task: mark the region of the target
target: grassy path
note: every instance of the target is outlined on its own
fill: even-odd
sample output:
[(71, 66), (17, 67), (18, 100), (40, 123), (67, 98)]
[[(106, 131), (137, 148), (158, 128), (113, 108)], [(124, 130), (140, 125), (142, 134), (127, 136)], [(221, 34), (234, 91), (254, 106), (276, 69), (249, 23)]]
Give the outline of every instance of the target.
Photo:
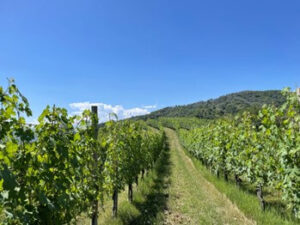
[(172, 165), (171, 168), (171, 184), (169, 188), (169, 198), (165, 212), (164, 224), (168, 225), (179, 224), (185, 224), (196, 225), (203, 224), (207, 225), (212, 224), (245, 224), (256, 224), (244, 216), (242, 212), (234, 205), (210, 183), (198, 172), (190, 158), (186, 156), (180, 144), (175, 131), (166, 128), (165, 130), (169, 141), (171, 160)]

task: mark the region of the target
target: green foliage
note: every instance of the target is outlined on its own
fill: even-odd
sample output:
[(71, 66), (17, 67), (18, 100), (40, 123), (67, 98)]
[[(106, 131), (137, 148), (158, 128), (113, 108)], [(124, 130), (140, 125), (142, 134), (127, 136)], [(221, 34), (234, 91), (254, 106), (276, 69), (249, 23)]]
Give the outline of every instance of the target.
[(257, 114), (253, 114), (245, 112), (234, 117), (223, 118), (212, 121), (204, 125), (189, 131), (181, 129), (179, 132), (181, 140), (187, 150), (204, 164), (217, 173), (223, 172), (225, 176), (232, 174), (249, 182), (258, 186), (269, 187), (280, 191), (282, 199), (293, 212), (296, 218), (300, 218), (300, 157), (300, 104), (295, 93), (291, 92), (289, 89), (282, 92), (287, 97), (287, 102), (280, 107), (270, 106), (264, 105)]
[(146, 122), (148, 125), (153, 127), (159, 129), (162, 127), (167, 127), (175, 130), (180, 129), (186, 129), (188, 130), (201, 126), (207, 122), (207, 120), (195, 118), (196, 117), (161, 117), (157, 119), (150, 119), (146, 120)]
[(153, 131), (143, 124), (139, 122), (133, 122), (127, 120), (118, 122), (112, 121), (107, 122), (101, 132), (106, 135), (100, 138), (106, 153), (105, 170), (105, 176), (107, 180), (106, 184), (109, 185), (108, 189), (112, 191), (116, 190), (119, 191), (123, 189), (126, 184), (131, 184), (141, 171), (145, 169), (150, 169), (155, 161), (156, 157), (162, 149), (164, 142), (164, 136), (162, 132)]
[(1, 188), (0, 201), (2, 212), (5, 218), (2, 222), (8, 222), (12, 224), (18, 224), (18, 221), (22, 220), (26, 224), (32, 224), (31, 214), (34, 213), (29, 202), (31, 189), (28, 184), (27, 171), (30, 170), (29, 162), (31, 157), (31, 151), (34, 149), (31, 141), (34, 137), (32, 129), (25, 124), (25, 120), (22, 114), (30, 117), (31, 113), (27, 99), (22, 95), (15, 85), (13, 80), (10, 80), (8, 88), (5, 91), (1, 86), (0, 91), (0, 136), (0, 174)]
[(38, 119), (39, 123), (35, 126), (28, 125), (23, 115), (32, 116), (27, 99), (21, 93), (11, 79), (7, 91), (0, 87), (0, 211), (1, 218), (0, 223), (7, 224), (31, 224), (51, 225), (69, 224), (75, 221), (76, 217), (82, 213), (92, 214), (94, 203), (104, 199), (103, 196), (116, 188), (120, 190), (137, 176), (142, 169), (151, 168), (164, 143), (164, 133), (156, 131), (138, 122), (124, 121), (118, 122), (110, 121), (100, 131), (97, 138), (97, 116), (89, 111), (84, 111), (82, 115), (77, 117), (68, 115), (67, 110), (62, 108), (47, 106)]
[(37, 224), (63, 224), (71, 221), (81, 209), (81, 193), (82, 189), (80, 179), (84, 175), (82, 166), (85, 166), (80, 161), (78, 152), (74, 145), (75, 136), (74, 117), (68, 117), (67, 110), (55, 107), (51, 108), (48, 106), (38, 119), (39, 123), (35, 128), (36, 137), (36, 141), (33, 142), (34, 150), (31, 155), (30, 165), (32, 169), (30, 173), (31, 198), (32, 204), (36, 207), (37, 215)]

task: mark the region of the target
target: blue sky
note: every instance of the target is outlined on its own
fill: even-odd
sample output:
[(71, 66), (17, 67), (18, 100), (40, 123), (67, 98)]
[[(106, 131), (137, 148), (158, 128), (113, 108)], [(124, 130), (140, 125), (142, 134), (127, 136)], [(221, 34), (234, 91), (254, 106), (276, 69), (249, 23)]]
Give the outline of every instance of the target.
[(147, 106), (154, 105), (159, 108), (171, 105), (184, 104), (216, 97), (229, 93), (244, 90), (280, 89), (286, 86), (294, 88), (300, 85), (300, 2), (296, 0), (284, 1), (280, 0), (234, 0), (215, 0), (207, 1), (193, 0), (178, 1), (153, 0), (149, 1), (139, 0), (86, 0), (82, 1), (70, 0), (26, 0), (0, 0), (0, 85), (5, 85), (6, 77), (14, 77), (20, 89), (29, 99), (36, 118), (48, 103), (68, 108), (74, 113), (79, 111), (90, 103), (98, 103), (104, 111), (119, 110), (124, 117), (132, 113), (143, 113), (155, 109)]

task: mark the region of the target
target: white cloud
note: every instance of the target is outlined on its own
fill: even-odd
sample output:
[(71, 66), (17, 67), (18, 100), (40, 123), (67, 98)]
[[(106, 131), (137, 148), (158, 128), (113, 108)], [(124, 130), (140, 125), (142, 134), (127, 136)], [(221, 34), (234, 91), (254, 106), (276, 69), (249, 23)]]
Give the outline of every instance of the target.
[(157, 108), (157, 105), (148, 105), (143, 107), (145, 109), (153, 109)]
[(80, 102), (79, 102), (77, 103), (73, 103), (69, 104), (70, 107), (72, 111), (71, 113), (75, 115), (80, 115), (84, 110), (89, 109), (90, 109), (92, 105), (98, 106), (98, 110), (99, 120), (100, 122), (104, 122), (109, 120), (109, 114), (111, 113), (115, 113), (118, 117), (118, 119), (124, 119), (136, 116), (148, 114), (150, 113), (149, 109), (153, 109), (156, 108), (156, 105), (140, 107), (130, 108), (131, 109), (126, 109), (121, 105), (111, 105), (103, 103)]

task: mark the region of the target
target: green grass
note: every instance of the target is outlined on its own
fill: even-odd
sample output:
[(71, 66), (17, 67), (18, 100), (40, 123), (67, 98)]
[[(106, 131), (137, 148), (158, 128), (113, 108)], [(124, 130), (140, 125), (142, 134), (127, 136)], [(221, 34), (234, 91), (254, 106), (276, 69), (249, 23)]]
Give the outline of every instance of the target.
[(279, 207), (280, 203), (276, 203), (276, 207), (269, 206), (273, 204), (278, 200), (270, 200), (266, 210), (263, 212), (260, 208), (260, 206), (256, 196), (248, 191), (250, 190), (246, 188), (238, 188), (235, 184), (231, 182), (227, 182), (223, 179), (218, 178), (210, 172), (207, 168), (203, 166), (199, 160), (192, 156), (185, 150), (185, 152), (192, 160), (195, 166), (202, 175), (210, 182), (221, 192), (225, 194), (247, 217), (252, 219), (257, 222), (258, 225), (293, 225), (300, 224), (300, 221), (296, 221), (296, 220), (287, 215), (283, 216), (283, 206)]
[(179, 142), (178, 138), (175, 131), (166, 128), (165, 131), (170, 142), (172, 169), (171, 180), (172, 182), (169, 189), (170, 197), (168, 203), (168, 207), (165, 221), (169, 224), (176, 224), (197, 225), (201, 224), (206, 225), (225, 225), (223, 224), (232, 225), (254, 225), (255, 222), (246, 218), (244, 214), (234, 205), (219, 191), (211, 183), (206, 180), (194, 165), (190, 158), (185, 154), (183, 149)]
[[(156, 224), (163, 224), (164, 216), (163, 212), (166, 207), (168, 197), (167, 190), (169, 185), (170, 165), (170, 160), (169, 149), (165, 148), (161, 153), (152, 170), (147, 173), (144, 179), (140, 179), (139, 185), (134, 190), (133, 202), (131, 204), (127, 200), (127, 190), (126, 190), (120, 194), (118, 217), (114, 218), (111, 217), (111, 200), (108, 199), (110, 202), (106, 203), (105, 211), (100, 212), (98, 224), (101, 225), (123, 225), (128, 224), (133, 225)], [(85, 218), (76, 224), (81, 225), (89, 225), (90, 222), (88, 218)]]

